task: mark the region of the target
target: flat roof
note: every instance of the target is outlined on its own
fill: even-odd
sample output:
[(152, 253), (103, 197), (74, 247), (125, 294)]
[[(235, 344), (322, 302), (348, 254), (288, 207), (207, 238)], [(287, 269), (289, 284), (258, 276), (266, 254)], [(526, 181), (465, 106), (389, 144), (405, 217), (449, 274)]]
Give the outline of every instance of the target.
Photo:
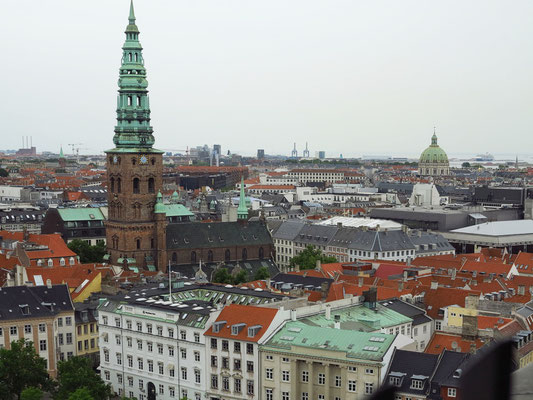
[(488, 222), (449, 231), (455, 233), (486, 236), (490, 236), (494, 237), (499, 236), (524, 235), (529, 235), (533, 234), (533, 220), (513, 220), (509, 221), (504, 221)]
[(338, 223), (342, 223), (342, 226), (351, 227), (366, 227), (374, 229), (378, 226), (383, 229), (401, 229), (402, 225), (396, 222), (388, 220), (380, 219), (361, 218), (351, 217), (336, 216), (316, 223), (316, 225), (337, 225)]

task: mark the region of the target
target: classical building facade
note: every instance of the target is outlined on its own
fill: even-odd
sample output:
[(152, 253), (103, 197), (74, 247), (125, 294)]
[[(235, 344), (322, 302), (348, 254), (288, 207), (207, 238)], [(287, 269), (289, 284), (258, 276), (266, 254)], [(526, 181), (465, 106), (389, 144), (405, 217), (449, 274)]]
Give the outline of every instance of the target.
[(431, 144), (429, 147), (424, 150), (419, 159), (419, 174), (422, 176), (445, 176), (449, 175), (449, 161), (446, 153), (438, 144), (435, 132), (432, 137)]

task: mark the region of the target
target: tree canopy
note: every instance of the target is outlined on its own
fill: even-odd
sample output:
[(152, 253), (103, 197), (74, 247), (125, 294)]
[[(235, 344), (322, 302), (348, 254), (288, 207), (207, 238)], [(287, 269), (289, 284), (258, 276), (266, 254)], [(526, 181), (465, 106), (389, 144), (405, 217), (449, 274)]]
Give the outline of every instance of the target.
[(2, 168), (0, 168), (0, 177), (6, 177), (10, 174), (9, 173), (6, 169)]
[(230, 274), (227, 268), (219, 268), (214, 273), (212, 281), (216, 283), (221, 283), (237, 285), (248, 281), (248, 273), (243, 269), (238, 272), (234, 275)]
[(338, 262), (336, 258), (332, 256), (328, 256), (324, 255), (320, 249), (318, 249), (311, 245), (308, 245), (301, 253), (294, 257), (290, 261), (290, 266), (294, 267), (298, 265), (301, 269), (314, 269), (318, 260), (322, 263), (333, 263)]
[(30, 387), (25, 389), (21, 392), (20, 400), (41, 400), (43, 396), (43, 391), (38, 388), (34, 387)]
[(105, 244), (101, 242), (94, 246), (91, 245), (84, 241), (79, 239), (75, 239), (68, 244), (69, 249), (75, 252), (80, 258), (80, 263), (99, 263), (103, 262), (103, 258), (106, 253), (106, 249)]
[[(101, 379), (99, 375), (95, 373), (91, 367), (91, 362), (88, 358), (80, 357), (73, 357), (66, 361), (59, 362), (58, 367), (58, 389), (54, 398), (60, 400), (73, 400), (70, 398), (76, 394), (75, 400), (84, 400), (92, 398), (102, 400), (110, 398), (111, 394), (111, 388)], [(86, 397), (85, 392), (78, 390), (85, 388), (87, 393), (92, 397)]]
[(22, 391), (27, 388), (41, 388), (45, 390), (52, 388), (52, 382), (48, 376), (46, 360), (38, 356), (32, 342), (22, 339), (11, 342), (11, 349), (4, 348), (0, 349), (0, 399), (11, 399), (14, 397), (20, 398)]
[(254, 280), (263, 280), (265, 279), (270, 278), (270, 274), (268, 268), (264, 267), (260, 267), (256, 272), (254, 276)]

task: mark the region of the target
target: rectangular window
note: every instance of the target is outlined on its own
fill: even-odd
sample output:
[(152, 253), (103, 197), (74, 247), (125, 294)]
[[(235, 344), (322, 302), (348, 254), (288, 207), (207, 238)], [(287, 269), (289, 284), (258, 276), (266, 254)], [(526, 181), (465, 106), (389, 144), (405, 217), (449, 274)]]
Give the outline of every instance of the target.
[(72, 317), (68, 316), (69, 317), (65, 317), (65, 322), (66, 326), (71, 326), (72, 324)]
[(229, 351), (229, 344), (228, 340), (222, 340), (222, 351)]
[(217, 339), (213, 338), (211, 338), (211, 349), (217, 349)]
[(27, 325), (29, 324), (25, 325), (24, 330), (25, 334), (30, 334), (32, 333), (32, 329), (31, 325)]
[(148, 365), (148, 370), (149, 372), (153, 372), (153, 361), (151, 360), (149, 360), (147, 361)]
[(341, 387), (342, 385), (342, 381), (341, 376), (335, 376), (335, 387)]
[(325, 383), (325, 374), (323, 373), (319, 373), (318, 376), (318, 384), (320, 385), (324, 385)]
[(309, 382), (309, 372), (307, 371), (302, 371), (302, 382)]
[(196, 369), (194, 370), (195, 378), (195, 383), (201, 383), (201, 375), (200, 370)]
[(168, 355), (171, 357), (175, 356), (174, 355), (174, 346), (168, 346)]
[(373, 383), (370, 383), (366, 382), (365, 385), (365, 394), (372, 394), (373, 392), (373, 387), (374, 387)]
[(17, 335), (17, 327), (15, 326), (11, 326), (10, 329), (10, 335), (13, 336)]
[(180, 333), (180, 339), (182, 340), (186, 340), (187, 336), (187, 334), (185, 330), (181, 330)]
[(137, 330), (138, 332), (142, 332), (142, 323), (138, 322), (137, 321), (136, 327), (137, 325)]
[(41, 323), (38, 325), (39, 333), (45, 333), (46, 331), (46, 325), (43, 323)]
[(169, 338), (174, 338), (174, 329), (170, 328), (168, 328), (168, 334)]
[(217, 362), (218, 359), (217, 356), (211, 356), (211, 366), (213, 367), (217, 367), (218, 363)]
[(247, 343), (246, 348), (246, 353), (249, 354), (253, 355), (254, 353), (254, 348), (252, 343)]
[(448, 388), (448, 397), (456, 397), (457, 395), (457, 389), (455, 388)]
[(143, 346), (142, 344), (142, 340), (137, 339), (137, 344), (138, 350), (142, 350)]
[(64, 335), (61, 333), (59, 333), (58, 336), (58, 343), (59, 345), (63, 345), (64, 343)]
[(195, 351), (194, 354), (195, 363), (196, 362), (200, 362), (200, 353), (199, 351)]
[(355, 380), (349, 380), (348, 383), (348, 391), (351, 392), (356, 392), (356, 388), (357, 388)]
[(229, 378), (227, 377), (223, 377), (222, 380), (222, 390), (225, 391), (229, 391)]
[(234, 342), (234, 352), (236, 353), (240, 353), (241, 351), (241, 343), (239, 342)]
[(161, 375), (165, 374), (164, 373), (164, 364), (162, 362), (158, 362), (158, 373)]
[(290, 396), (289, 392), (282, 392), (282, 400), (290, 400)]
[(198, 333), (194, 333), (194, 340), (197, 344), (198, 343), (200, 342), (200, 334)]
[(47, 344), (46, 340), (40, 340), (39, 345), (40, 351), (46, 351), (47, 349)]
[(273, 400), (273, 389), (271, 388), (266, 388), (265, 391), (265, 399), (268, 400)]
[(66, 333), (66, 344), (68, 345), (72, 344), (73, 340), (73, 337), (71, 332), (67, 332), (69, 333)]
[(267, 368), (265, 369), (266, 375), (266, 379), (269, 380), (273, 380), (273, 368)]
[(253, 395), (254, 393), (254, 381), (252, 380), (247, 380), (247, 394), (249, 395)]
[(234, 392), (239, 393), (241, 393), (241, 379), (237, 378), (234, 378)]
[(164, 351), (163, 350), (163, 345), (161, 344), (159, 344), (157, 345), (158, 349), (158, 354), (162, 355)]
[(309, 396), (308, 392), (302, 392), (302, 395), (301, 400), (309, 400)]
[(116, 353), (116, 361), (118, 365), (121, 365), (122, 363), (122, 354), (120, 353)]
[(58, 323), (58, 327), (62, 327), (63, 325), (63, 318), (61, 317), (59, 317), (57, 321)]
[(146, 325), (147, 329), (147, 333), (152, 334), (153, 330), (153, 328), (151, 324), (148, 324)]
[(182, 348), (180, 349), (181, 357), (182, 359), (186, 359), (187, 357), (187, 350), (186, 348)]
[(254, 365), (253, 361), (247, 361), (247, 372), (253, 372), (254, 370)]
[(211, 377), (211, 388), (214, 389), (218, 389), (218, 375), (214, 374), (212, 374)]
[(289, 382), (290, 378), (290, 374), (288, 370), (283, 370), (282, 373), (282, 381), (285, 382)]
[(139, 370), (143, 370), (144, 366), (143, 364), (143, 360), (142, 358), (138, 358), (138, 368)]

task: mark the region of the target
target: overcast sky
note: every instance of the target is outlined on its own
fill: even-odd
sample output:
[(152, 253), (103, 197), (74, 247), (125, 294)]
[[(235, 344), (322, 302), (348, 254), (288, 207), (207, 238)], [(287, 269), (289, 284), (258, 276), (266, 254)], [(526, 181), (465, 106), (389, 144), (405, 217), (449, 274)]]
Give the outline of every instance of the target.
[[(211, 0), (135, 0), (135, 9), (148, 76), (153, 125), (157, 148), (178, 150), (191, 146), (220, 143), (223, 150), (253, 155), (258, 147), (270, 154), (289, 154), (295, 141), (300, 153), (308, 140), (311, 153), (324, 149), (328, 155), (418, 155), (429, 143), (435, 124), (441, 145), (449, 154), (486, 152), (518, 154), (533, 153), (533, 0), (384, 1), (296, 0)], [(22, 135), (31, 135), (38, 150), (57, 151), (60, 145), (70, 153), (69, 143), (83, 143), (84, 153), (97, 153), (112, 147), (118, 75), (130, 0), (0, 0), (1, 71), (3, 80), (1, 149), (20, 148)]]

